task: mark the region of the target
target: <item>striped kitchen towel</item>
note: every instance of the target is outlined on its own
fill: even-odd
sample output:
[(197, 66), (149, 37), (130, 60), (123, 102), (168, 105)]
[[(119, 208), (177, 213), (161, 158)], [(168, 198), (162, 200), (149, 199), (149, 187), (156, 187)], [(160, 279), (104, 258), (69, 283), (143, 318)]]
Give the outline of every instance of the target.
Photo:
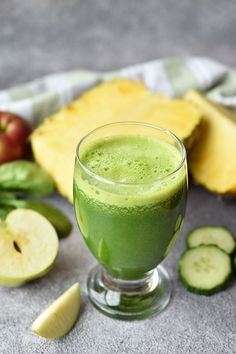
[(236, 110), (236, 71), (224, 65), (210, 59), (202, 57), (191, 57), (189, 58), (169, 58), (136, 65), (121, 69), (116, 71), (105, 73), (82, 70), (73, 71), (55, 74), (46, 76), (23, 85), (0, 91), (0, 110), (17, 113), (25, 118), (35, 127), (47, 116), (58, 110), (64, 105), (72, 101), (88, 88), (102, 81), (123, 77), (133, 80), (143, 81), (150, 90), (173, 97), (181, 97), (188, 89), (195, 89), (206, 93), (209, 98)]

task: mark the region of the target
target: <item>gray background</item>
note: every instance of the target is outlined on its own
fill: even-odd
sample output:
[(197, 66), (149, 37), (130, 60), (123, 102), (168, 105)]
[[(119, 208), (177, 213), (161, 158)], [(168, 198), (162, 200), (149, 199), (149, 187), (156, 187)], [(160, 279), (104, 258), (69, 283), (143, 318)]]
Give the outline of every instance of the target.
[[(175, 249), (169, 256), (165, 262), (173, 281), (174, 289), (172, 301), (166, 310), (157, 317), (131, 323), (110, 319), (97, 312), (88, 301), (86, 294), (85, 283), (88, 271), (95, 262), (83, 243), (76, 226), (71, 236), (60, 242), (60, 253), (55, 267), (45, 278), (18, 289), (0, 288), (0, 353), (9, 354), (14, 353), (108, 353), (161, 353), (175, 354), (200, 353), (215, 354), (236, 352), (236, 323), (235, 319), (236, 289), (236, 281), (232, 282), (226, 291), (210, 297), (197, 296), (187, 292), (178, 280), (177, 271), (177, 261), (184, 246), (184, 237), (187, 231), (196, 225), (207, 224), (225, 224), (236, 234), (236, 210), (235, 201), (223, 200), (191, 184), (186, 219), (183, 231)], [(236, 2), (228, 0), (202, 0), (196, 1), (178, 0), (118, 0), (114, 1), (104, 0), (46, 0), (40, 1), (0, 0), (0, 90), (24, 82), (48, 73), (71, 69), (83, 68), (105, 70), (119, 68), (123, 66), (167, 56), (180, 55), (202, 55), (209, 56), (232, 66), (236, 66), (236, 27), (235, 22)], [(80, 319), (72, 332), (61, 340), (47, 341), (38, 337), (30, 332), (29, 326), (39, 312), (64, 290), (78, 279), (82, 285), (82, 306)], [(56, 196), (49, 201), (61, 206), (74, 221), (72, 207), (60, 197)]]

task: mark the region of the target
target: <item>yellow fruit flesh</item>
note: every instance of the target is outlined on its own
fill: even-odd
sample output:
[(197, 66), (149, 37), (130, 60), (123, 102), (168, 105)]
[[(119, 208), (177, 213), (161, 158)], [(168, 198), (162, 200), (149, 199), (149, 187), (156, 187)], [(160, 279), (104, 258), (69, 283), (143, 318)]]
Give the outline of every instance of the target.
[(61, 337), (68, 333), (74, 325), (78, 317), (80, 306), (80, 288), (79, 283), (76, 283), (66, 291), (47, 308), (44, 310), (34, 322), (31, 327), (32, 331), (41, 336), (49, 339), (53, 339)]
[(125, 80), (116, 80), (111, 82), (101, 84), (86, 93), (70, 105), (64, 108), (52, 116), (47, 118), (44, 122), (33, 134), (31, 139), (34, 155), (38, 163), (46, 169), (53, 178), (61, 194), (65, 196), (72, 202), (72, 190), (73, 172), (76, 147), (81, 138), (86, 134), (97, 127), (109, 123), (121, 121), (135, 121), (151, 123), (164, 127), (170, 130), (174, 133), (187, 144), (189, 139), (194, 133), (200, 122), (201, 118), (201, 111), (193, 104), (183, 100), (173, 100), (156, 94), (150, 91), (141, 83)]
[(31, 210), (23, 209), (18, 209), (9, 213), (8, 217), (4, 223), (2, 221), (0, 228), (0, 284), (6, 286), (12, 287), (19, 286), (24, 283), (42, 276), (50, 270), (56, 258), (58, 251), (58, 238), (56, 232), (51, 224), (41, 215)]
[(189, 169), (196, 182), (204, 186), (211, 191), (221, 194), (236, 194), (236, 115), (225, 109), (209, 101), (197, 92), (191, 91), (184, 97), (199, 106), (203, 113), (201, 135), (197, 144), (193, 146), (189, 154)]

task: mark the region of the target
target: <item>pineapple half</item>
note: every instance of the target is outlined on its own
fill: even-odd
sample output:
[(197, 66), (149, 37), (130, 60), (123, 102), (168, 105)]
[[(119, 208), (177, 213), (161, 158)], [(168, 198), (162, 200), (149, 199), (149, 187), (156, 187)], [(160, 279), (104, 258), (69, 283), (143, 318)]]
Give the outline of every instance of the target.
[(194, 104), (185, 100), (178, 99), (174, 100), (157, 94), (148, 90), (142, 83), (122, 79), (104, 83), (88, 91), (70, 105), (64, 107), (57, 113), (47, 118), (34, 132), (31, 138), (33, 152), (36, 160), (41, 166), (47, 170), (54, 180), (60, 193), (65, 196), (72, 202), (73, 198), (72, 189), (74, 163), (76, 147), (81, 138), (90, 131), (97, 127), (108, 123), (120, 121), (136, 121), (152, 123), (166, 128), (170, 130), (183, 140), (187, 148), (191, 145), (197, 133), (201, 118), (201, 110)]
[(189, 169), (196, 182), (202, 185), (211, 191), (220, 194), (236, 195), (236, 114), (219, 105), (208, 100), (196, 91), (189, 91), (185, 96), (185, 98), (199, 106), (203, 113), (203, 117), (201, 127), (201, 135), (197, 144), (192, 147), (189, 154)]

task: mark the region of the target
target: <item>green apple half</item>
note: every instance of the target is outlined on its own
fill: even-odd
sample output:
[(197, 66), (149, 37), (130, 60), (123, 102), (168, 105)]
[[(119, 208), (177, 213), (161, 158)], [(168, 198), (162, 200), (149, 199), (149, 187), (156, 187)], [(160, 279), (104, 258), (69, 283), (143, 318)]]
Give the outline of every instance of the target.
[(17, 209), (9, 213), (5, 221), (0, 223), (0, 285), (11, 287), (17, 287), (27, 282), (45, 275), (52, 267), (58, 253), (58, 238), (54, 228), (45, 217), (34, 211), (26, 209)]
[(71, 330), (75, 323), (78, 317), (80, 306), (80, 288), (79, 283), (76, 283), (72, 286), (58, 298), (47, 308), (41, 313), (33, 323), (31, 327), (32, 331), (41, 336), (48, 339), (55, 339), (63, 336)]

